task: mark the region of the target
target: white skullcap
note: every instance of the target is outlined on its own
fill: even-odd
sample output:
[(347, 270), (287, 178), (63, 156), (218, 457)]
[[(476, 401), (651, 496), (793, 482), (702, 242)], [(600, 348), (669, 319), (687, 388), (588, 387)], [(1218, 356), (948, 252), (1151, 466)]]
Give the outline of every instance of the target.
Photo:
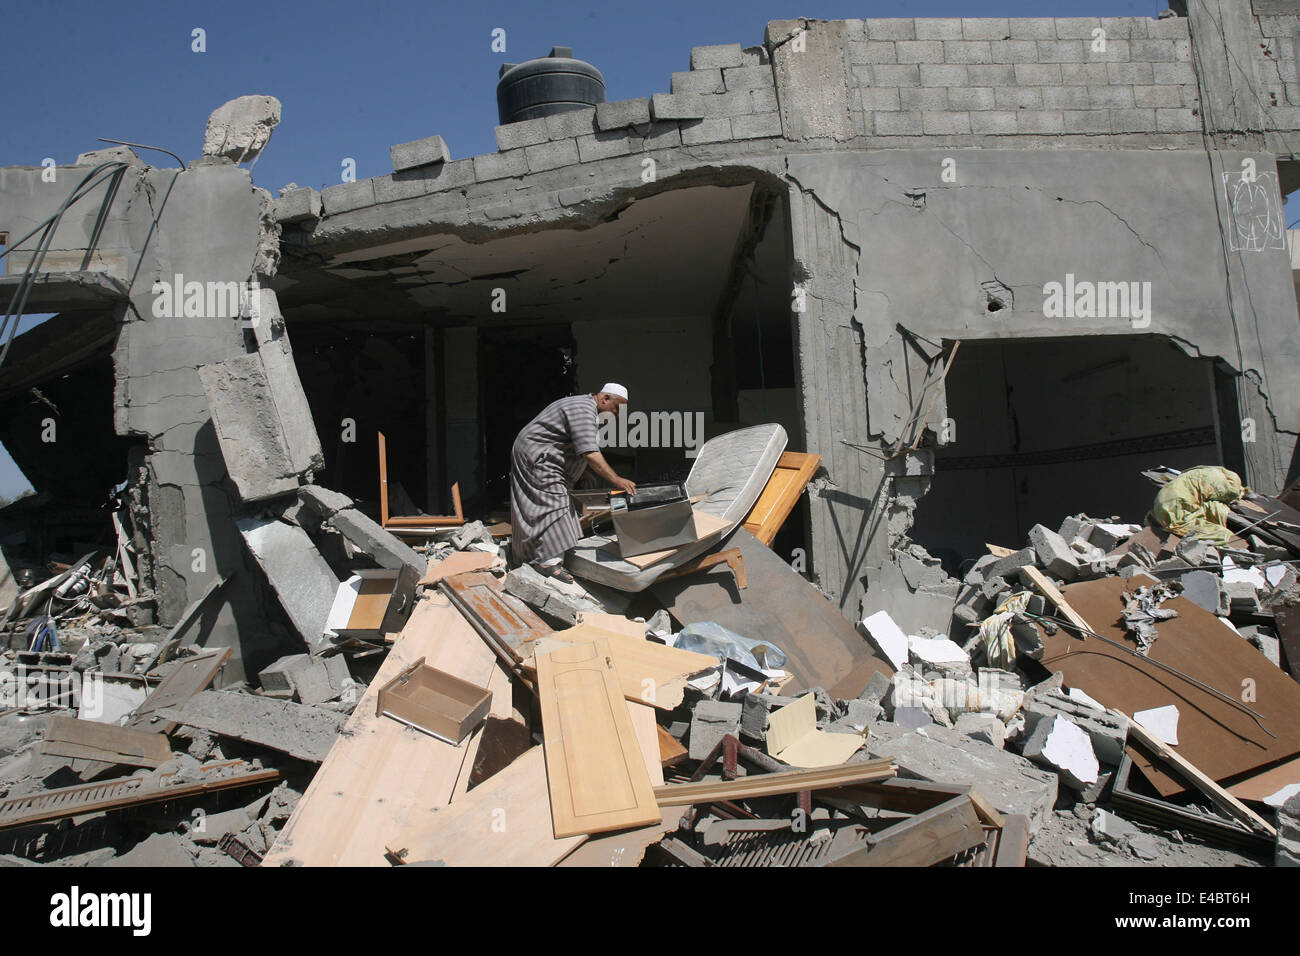
[(602, 392), (619, 397), (626, 401), (628, 398), (628, 392), (626, 388), (620, 384), (614, 383), (606, 383), (601, 390)]

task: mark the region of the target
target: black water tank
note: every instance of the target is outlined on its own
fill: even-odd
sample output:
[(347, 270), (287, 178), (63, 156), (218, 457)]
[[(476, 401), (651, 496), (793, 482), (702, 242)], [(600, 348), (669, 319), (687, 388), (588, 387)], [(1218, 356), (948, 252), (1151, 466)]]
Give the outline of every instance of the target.
[(606, 101), (603, 76), (593, 65), (572, 57), (572, 47), (554, 47), (548, 56), (517, 64), (506, 64), (501, 67), (497, 89), (499, 121), (502, 125), (575, 110), (589, 108)]

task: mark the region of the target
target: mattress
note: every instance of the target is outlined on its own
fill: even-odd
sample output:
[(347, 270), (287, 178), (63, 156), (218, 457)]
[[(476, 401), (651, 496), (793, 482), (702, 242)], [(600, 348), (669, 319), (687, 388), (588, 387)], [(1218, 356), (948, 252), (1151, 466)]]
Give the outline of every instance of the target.
[(692, 544), (684, 546), (668, 558), (642, 569), (620, 557), (615, 539), (611, 536), (595, 535), (581, 539), (566, 557), (566, 568), (579, 577), (623, 591), (636, 592), (644, 590), (664, 573), (685, 563), (713, 548), (731, 534), (753, 507), (776, 467), (788, 441), (784, 428), (778, 424), (765, 424), (729, 432), (711, 439), (702, 446), (685, 484), (689, 496), (707, 495), (695, 508), (727, 520), (729, 525)]

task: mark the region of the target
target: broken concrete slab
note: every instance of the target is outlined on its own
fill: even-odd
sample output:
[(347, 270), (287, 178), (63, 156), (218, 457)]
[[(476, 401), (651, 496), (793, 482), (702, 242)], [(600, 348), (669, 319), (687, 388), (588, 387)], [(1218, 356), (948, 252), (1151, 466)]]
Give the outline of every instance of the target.
[(110, 860), (103, 865), (110, 867), (192, 867), (196, 866), (194, 856), (186, 849), (184, 839), (173, 833), (154, 833), (126, 853)]
[(375, 521), (354, 507), (354, 503), (348, 496), (314, 484), (307, 484), (297, 488), (299, 500), (323, 521), (324, 525), (340, 533), (357, 549), (387, 570), (398, 570), (408, 567), (422, 574), (426, 569), (428, 561)]
[(273, 749), (305, 761), (317, 763), (322, 762), (333, 745), (347, 717), (337, 712), (235, 692), (205, 691), (190, 699), (183, 707), (162, 709), (159, 714), (162, 718)]
[(350, 676), (346, 660), (341, 654), (328, 657), (314, 657), (305, 653), (283, 657), (259, 674), (263, 689), (270, 696), (286, 695), (297, 699), (302, 704), (313, 705), (336, 699), (344, 692)]
[(510, 571), (504, 579), (503, 586), (505, 590), (535, 609), (570, 624), (577, 624), (579, 615), (585, 612), (606, 612), (606, 607), (591, 597), (585, 588), (575, 582), (571, 584), (542, 575), (527, 563)]
[(689, 756), (691, 760), (703, 760), (726, 734), (736, 735), (739, 730), (742, 712), (742, 704), (703, 699), (695, 707), (690, 725)]
[(1221, 603), (1221, 582), (1219, 576), (1209, 571), (1194, 570), (1183, 574), (1179, 579), (1183, 589), (1182, 595), (1204, 609), (1212, 613), (1217, 613)]
[(1063, 716), (1055, 716), (1048, 720), (1040, 721), (1024, 746), (1023, 753), (1025, 757), (1057, 770), (1062, 780), (1074, 789), (1080, 791), (1097, 782), (1100, 768), (1089, 736), (1082, 728)]
[(1123, 756), (1127, 738), (1129, 722), (1125, 716), (1109, 711), (1100, 710), (1085, 702), (1073, 699), (1058, 692), (1036, 692), (1032, 689), (1026, 696), (1023, 711), (1026, 734), (1033, 735), (1042, 719), (1050, 720), (1060, 717), (1073, 723), (1088, 735), (1097, 758), (1110, 765), (1118, 765)]
[(242, 517), (235, 521), (250, 552), (261, 567), (286, 613), (311, 650), (322, 641), (327, 618), (340, 582), (302, 529), (281, 521), (256, 517)]
[(206, 127), (202, 155), (225, 157), (237, 163), (255, 159), (269, 142), (273, 131), (281, 120), (281, 103), (277, 98), (267, 95), (245, 95), (224, 103), (210, 114)]
[[(981, 743), (955, 730), (934, 726), (913, 732), (889, 723), (872, 726), (865, 752), (870, 758), (889, 757), (898, 765), (900, 777), (972, 786), (1000, 812), (1026, 814), (1030, 820), (1030, 833), (1034, 832), (1055, 804), (1058, 790), (1057, 777), (1015, 754)], [(850, 763), (865, 758), (861, 751)]]
[(1077, 576), (1079, 561), (1065, 540), (1055, 532), (1040, 524), (1032, 527), (1029, 533), (1029, 539), (1038, 558), (1038, 563), (1050, 574), (1067, 581), (1073, 580)]
[(926, 638), (909, 635), (907, 639), (910, 660), (915, 668), (924, 672), (934, 671), (945, 677), (963, 678), (972, 671), (969, 655), (957, 644), (945, 638)]
[(863, 619), (861, 624), (873, 646), (896, 669), (902, 668), (908, 661), (908, 638), (895, 622), (888, 611), (880, 610)]
[(958, 716), (954, 724), (954, 730), (1000, 749), (1003, 749), (1007, 731), (1006, 725), (995, 715), (982, 713), (965, 713)]
[(273, 201), (271, 212), (272, 218), (281, 223), (291, 223), (307, 221), (317, 221), (323, 217), (322, 195), (311, 187), (285, 189), (278, 198)]
[(272, 343), (263, 352), (251, 353), (197, 368), (227, 471), (244, 501), (260, 501), (295, 490), (303, 478), (309, 477), (323, 466), (323, 454), (292, 358), (275, 357), (279, 347)]
[(390, 155), (395, 173), (426, 166), (450, 161), (450, 152), (442, 136), (436, 135), (422, 139), (397, 145), (390, 147)]
[(1300, 792), (1291, 796), (1278, 811), (1278, 833), (1275, 851), (1275, 865), (1292, 867), (1300, 866)]

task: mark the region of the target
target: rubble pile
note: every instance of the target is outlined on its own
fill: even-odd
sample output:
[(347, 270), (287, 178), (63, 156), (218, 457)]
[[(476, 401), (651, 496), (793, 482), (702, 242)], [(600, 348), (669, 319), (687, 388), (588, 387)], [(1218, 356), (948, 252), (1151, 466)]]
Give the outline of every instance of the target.
[[(3, 669), (15, 694), (0, 718), (0, 827), (7, 861), (20, 865), (562, 865), (780, 866), (861, 865), (1295, 865), (1300, 785), (1300, 690), (1293, 672), (1300, 518), (1288, 503), (1242, 492), (1184, 536), (1156, 522), (1070, 515), (1055, 530), (1037, 523), (1020, 549), (994, 546), (951, 579), (923, 549), (903, 538), (894, 559), (923, 593), (952, 605), (948, 630), (899, 627), (889, 607), (867, 607), (855, 630), (814, 587), (743, 527), (673, 579), (630, 594), (582, 578), (566, 581), (508, 563), (508, 524), (472, 521), (421, 531), (410, 546), (334, 491), (307, 486), (260, 504), (239, 524), (299, 642), (240, 681), (222, 678), (232, 650), (193, 644), (183, 621), (169, 629), (122, 620), (129, 596), (120, 561), (93, 556), (19, 592), (8, 611)], [(36, 600), (82, 574), (72, 600)], [(1163, 488), (1179, 475), (1152, 474)]]

